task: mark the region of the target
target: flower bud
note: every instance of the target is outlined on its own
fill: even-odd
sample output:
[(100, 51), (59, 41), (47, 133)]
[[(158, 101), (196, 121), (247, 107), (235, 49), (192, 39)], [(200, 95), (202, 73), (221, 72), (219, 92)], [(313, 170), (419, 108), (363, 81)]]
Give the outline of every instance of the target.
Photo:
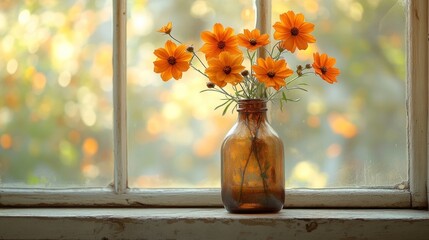
[(193, 51), (194, 53), (194, 48), (191, 46), (190, 45), (187, 49), (187, 51), (192, 53)]
[(214, 88), (215, 86), (215, 84), (211, 82), (207, 82), (206, 86), (209, 88)]
[(303, 67), (300, 65), (297, 66), (297, 71), (302, 71)]
[(249, 71), (247, 70), (245, 70), (241, 72), (241, 74), (244, 78), (245, 77), (249, 75)]
[(305, 68), (307, 69), (311, 69), (312, 67), (312, 65), (310, 64), (306, 64)]

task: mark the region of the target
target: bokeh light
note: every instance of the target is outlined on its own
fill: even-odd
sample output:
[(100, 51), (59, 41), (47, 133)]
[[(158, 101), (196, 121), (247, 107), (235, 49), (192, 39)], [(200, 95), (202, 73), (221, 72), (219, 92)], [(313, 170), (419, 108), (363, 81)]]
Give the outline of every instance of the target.
[[(0, 4), (0, 158), (0, 186), (51, 187), (88, 186), (107, 186), (113, 179), (112, 64), (112, 11), (111, 0), (71, 1), (26, 0)], [(286, 187), (340, 187), (393, 186), (407, 177), (405, 86), (406, 80), (406, 6), (400, 1), (381, 0), (373, 1), (343, 0), (272, 0), (272, 21), (278, 21), (278, 15), (289, 10), (304, 13), (306, 20), (314, 23), (317, 43), (293, 56), (287, 52), (284, 56), (292, 69), (301, 64), (311, 63), (313, 51), (328, 52), (337, 59), (337, 64), (342, 73), (337, 84), (329, 86), (315, 76), (308, 76), (303, 81), (309, 85), (307, 93), (290, 92), (290, 98), (302, 98), (299, 103), (287, 103), (281, 112), (277, 101), (270, 104), (270, 121), (285, 143)], [(252, 0), (231, 1), (227, 0), (131, 0), (126, 2), (128, 7), (127, 90), (129, 181), (131, 187), (156, 188), (179, 187), (220, 187), (220, 146), (223, 138), (236, 120), (236, 114), (229, 111), (222, 117), (222, 110), (213, 110), (221, 101), (221, 95), (199, 92), (206, 87), (206, 79), (194, 71), (186, 72), (181, 80), (164, 82), (153, 71), (154, 49), (162, 46), (167, 36), (155, 32), (169, 21), (173, 22), (173, 35), (198, 49), (201, 45), (200, 32), (211, 29), (217, 21), (233, 27), (238, 34), (244, 28), (254, 28), (255, 12)]]
[[(304, 13), (307, 20), (315, 23), (316, 44), (310, 44), (309, 48), (294, 55), (283, 54), (292, 70), (299, 64), (312, 63), (313, 51), (328, 52), (337, 59), (337, 65), (342, 71), (338, 84), (328, 85), (315, 76), (308, 76), (302, 81), (309, 85), (307, 93), (291, 92), (290, 98), (302, 98), (299, 103), (287, 103), (281, 112), (277, 101), (270, 105), (270, 118), (272, 124), (285, 143), (286, 177), (286, 187), (332, 187), (391, 186), (407, 178), (405, 91), (405, 7), (398, 2), (386, 0), (374, 1), (340, 0), (272, 0), (272, 22), (278, 21), (278, 15), (289, 10)], [(200, 31), (211, 30), (214, 23), (220, 22), (235, 29), (235, 33), (241, 32), (243, 28), (254, 28), (255, 12), (252, 1), (213, 1), (203, 0), (161, 1), (150, 0), (143, 2), (129, 1), (130, 16), (128, 25), (133, 26), (128, 33), (128, 59), (128, 102), (130, 187), (156, 188), (173, 187), (220, 187), (220, 145), (225, 135), (236, 120), (236, 113), (227, 112), (226, 116), (221, 116), (222, 110), (213, 110), (220, 102), (221, 95), (199, 92), (205, 89), (205, 79), (195, 71), (187, 71), (181, 80), (163, 82), (158, 75), (153, 73), (154, 49), (161, 47), (168, 36), (155, 32), (169, 21), (173, 23), (172, 34), (186, 44), (192, 44), (197, 49), (201, 48)], [(152, 32), (148, 33), (139, 23), (149, 16), (152, 20), (148, 21)]]
[(30, 0), (26, 1), (11, 1), (0, 5), (0, 77), (0, 178), (1, 186), (10, 187), (47, 187), (106, 186), (113, 180), (112, 97), (111, 93), (112, 65), (112, 30), (111, 1), (100, 0), (92, 1), (67, 1)]

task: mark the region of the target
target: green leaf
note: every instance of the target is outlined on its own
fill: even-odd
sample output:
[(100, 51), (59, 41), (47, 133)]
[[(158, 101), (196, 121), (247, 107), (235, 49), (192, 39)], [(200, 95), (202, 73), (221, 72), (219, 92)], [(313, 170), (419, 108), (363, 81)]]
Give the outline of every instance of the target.
[(296, 102), (300, 101), (300, 98), (293, 99), (287, 98), (283, 90), (282, 95), (281, 101), (282, 100), (284, 100), (286, 102), (291, 101), (292, 102)]
[(237, 108), (237, 104), (235, 104), (231, 111), (231, 113), (235, 113), (234, 112)]
[(209, 89), (203, 89), (205, 90), (201, 90), (200, 93), (209, 92), (217, 92), (215, 90)]
[(227, 104), (231, 101), (233, 101), (231, 99), (227, 99), (227, 101), (225, 101), (225, 102), (221, 104), (214, 108), (216, 109), (213, 110), (216, 110), (223, 106)]
[(301, 87), (295, 87), (294, 89), (302, 90), (303, 91), (308, 92), (308, 90)]
[(294, 102), (298, 102), (302, 99), (301, 98), (297, 98), (295, 99), (288, 99), (288, 101)]
[(224, 116), (229, 107), (233, 102), (232, 100), (229, 104), (228, 103), (224, 110), (222, 114), (222, 116)]
[(282, 100), (286, 101), (287, 103), (288, 99), (286, 97), (285, 93), (286, 92), (282, 91)]

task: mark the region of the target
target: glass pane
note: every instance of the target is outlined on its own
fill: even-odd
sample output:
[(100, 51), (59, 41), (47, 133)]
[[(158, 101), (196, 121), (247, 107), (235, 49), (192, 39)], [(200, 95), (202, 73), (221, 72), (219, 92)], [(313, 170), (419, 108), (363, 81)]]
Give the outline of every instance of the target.
[[(273, 23), (279, 19), (279, 14), (291, 10), (304, 13), (306, 20), (316, 24), (314, 35), (318, 42), (310, 45), (309, 50), (285, 54), (288, 65), (293, 68), (299, 64), (312, 63), (312, 51), (325, 52), (337, 59), (337, 65), (342, 71), (337, 84), (330, 85), (311, 74), (301, 80), (308, 85), (308, 92), (291, 92), (291, 97), (299, 97), (302, 101), (295, 103), (289, 101), (281, 112), (277, 103), (271, 104), (271, 122), (285, 143), (286, 187), (333, 187), (392, 186), (407, 179), (405, 91), (406, 74), (405, 25), (405, 8), (401, 1), (382, 0), (374, 1), (335, 0), (273, 0)], [(235, 33), (254, 26), (254, 13), (252, 1), (179, 1), (129, 1), (130, 15), (128, 26), (128, 105), (130, 185), (134, 187), (220, 187), (220, 146), (223, 138), (236, 120), (236, 113), (223, 115), (221, 110), (212, 110), (219, 104), (221, 95), (199, 92), (206, 88), (204, 78), (195, 71), (185, 72), (181, 80), (164, 82), (158, 74), (153, 73), (154, 49), (162, 47), (168, 36), (155, 32), (169, 21), (173, 23), (172, 35), (188, 44), (193, 44), (197, 50), (202, 46), (199, 36), (201, 31), (211, 30), (214, 23), (220, 22), (235, 29)]]
[(316, 25), (314, 35), (318, 41), (307, 50), (300, 52), (295, 59), (289, 55), (285, 57), (292, 66), (312, 61), (312, 51), (326, 52), (337, 59), (336, 65), (342, 71), (337, 84), (330, 85), (316, 77), (308, 77), (303, 81), (310, 85), (307, 93), (296, 93), (302, 100), (297, 103), (291, 103), (286, 106), (286, 111), (281, 112), (274, 107), (272, 123), (284, 140), (286, 161), (286, 185), (290, 187), (348, 187), (371, 186), (392, 186), (407, 180), (408, 166), (406, 140), (406, 104), (405, 100), (406, 70), (406, 11), (405, 1), (380, 0), (376, 1), (336, 0), (322, 0), (290, 1), (273, 0), (273, 22), (284, 9), (292, 9), (305, 14), (306, 20)]
[(52, 187), (105, 186), (112, 181), (113, 174), (112, 127), (112, 11), (111, 1), (104, 0), (90, 1), (73, 1), (32, 0), (28, 1), (1, 1), (0, 6), (0, 90), (0, 182), (2, 187)]
[(128, 39), (128, 104), (129, 138), (128, 146), (130, 187), (219, 187), (220, 172), (219, 149), (223, 137), (235, 120), (235, 115), (222, 116), (221, 111), (212, 111), (221, 102), (218, 95), (210, 93), (199, 93), (206, 88), (206, 79), (195, 71), (187, 71), (181, 80), (177, 81), (173, 80), (163, 82), (158, 74), (153, 73), (153, 63), (155, 59), (153, 52), (156, 48), (163, 47), (169, 36), (156, 32), (164, 25), (170, 21), (174, 24), (172, 34), (183, 42), (194, 45), (196, 50), (202, 46), (199, 33), (205, 30), (212, 30), (213, 24), (217, 22), (221, 22), (239, 31), (243, 27), (251, 28), (254, 24), (254, 12), (251, 0), (238, 1), (222, 0), (209, 1), (201, 0), (151, 0), (147, 1), (129, 1)]

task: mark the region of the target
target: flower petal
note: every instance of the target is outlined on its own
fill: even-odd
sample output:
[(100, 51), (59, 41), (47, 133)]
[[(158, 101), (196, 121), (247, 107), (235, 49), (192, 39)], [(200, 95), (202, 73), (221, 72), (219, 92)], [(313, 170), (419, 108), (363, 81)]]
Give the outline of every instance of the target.
[(302, 33), (306, 34), (312, 32), (314, 29), (315, 25), (311, 23), (305, 22), (299, 27), (300, 34), (301, 33)]
[(224, 29), (223, 25), (219, 23), (215, 23), (213, 27), (213, 33), (216, 39), (216, 41), (219, 41), (223, 40), (224, 36), (223, 35)]
[(169, 69), (165, 69), (167, 70), (161, 73), (161, 77), (163, 81), (167, 81), (171, 79), (172, 78), (171, 67), (167, 68)]
[(182, 71), (178, 70), (177, 68), (173, 67), (171, 70), (172, 74), (174, 79), (178, 80), (182, 78)]
[(170, 40), (167, 40), (165, 46), (165, 48), (169, 55), (172, 56), (174, 55), (174, 52), (177, 47), (177, 45)]
[(211, 33), (213, 32), (207, 31), (202, 31), (200, 35), (201, 39), (205, 42), (216, 43), (217, 41), (215, 34)]
[(190, 67), (189, 63), (188, 62), (184, 62), (182, 61), (180, 62), (176, 62), (176, 65), (175, 63), (174, 68), (178, 69), (178, 70), (183, 72), (187, 71)]
[(156, 73), (160, 73), (166, 71), (166, 69), (170, 67), (171, 66), (167, 61), (163, 60), (157, 60), (155, 61), (154, 62), (154, 72)]
[(154, 51), (154, 55), (161, 59), (168, 59), (169, 55), (170, 56), (167, 51), (163, 48), (159, 48)]
[(300, 13), (299, 13), (297, 14), (296, 14), (293, 22), (293, 26), (297, 27), (298, 28), (302, 27), (301, 26), (304, 22), (304, 15)]

